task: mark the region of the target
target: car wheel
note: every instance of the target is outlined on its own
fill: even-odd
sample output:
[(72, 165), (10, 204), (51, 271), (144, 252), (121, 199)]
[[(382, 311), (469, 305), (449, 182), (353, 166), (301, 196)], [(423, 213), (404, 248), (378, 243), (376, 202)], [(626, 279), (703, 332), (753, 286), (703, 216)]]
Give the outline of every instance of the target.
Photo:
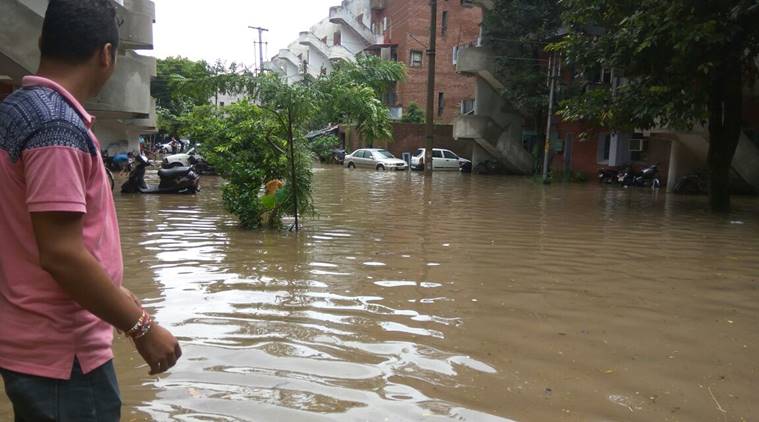
[(383, 166), (385, 165), (379, 164), (381, 165), (378, 165), (376, 169), (379, 171), (384, 171), (387, 169)]
[(350, 169), (355, 169), (355, 164), (353, 162), (349, 162), (347, 167)]

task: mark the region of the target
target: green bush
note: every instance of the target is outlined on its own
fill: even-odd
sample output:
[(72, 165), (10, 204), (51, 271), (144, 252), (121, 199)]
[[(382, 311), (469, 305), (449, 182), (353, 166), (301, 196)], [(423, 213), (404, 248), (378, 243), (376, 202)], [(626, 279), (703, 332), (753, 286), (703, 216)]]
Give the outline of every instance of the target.
[(309, 146), (310, 149), (321, 162), (326, 162), (332, 158), (333, 150), (340, 147), (341, 143), (339, 138), (333, 135), (323, 136), (312, 140)]
[(405, 123), (410, 123), (421, 124), (426, 122), (425, 114), (417, 104), (413, 102), (411, 102), (408, 107), (407, 111), (402, 117), (401, 121)]

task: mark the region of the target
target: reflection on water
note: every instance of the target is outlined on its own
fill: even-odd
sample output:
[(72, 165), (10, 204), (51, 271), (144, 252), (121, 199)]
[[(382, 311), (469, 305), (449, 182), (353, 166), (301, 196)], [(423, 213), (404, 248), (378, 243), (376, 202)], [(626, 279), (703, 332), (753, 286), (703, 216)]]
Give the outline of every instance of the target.
[[(220, 206), (219, 179), (203, 178), (204, 190), (197, 197), (117, 196), (127, 272), (126, 282), (182, 341), (185, 357), (169, 375), (152, 379), (129, 343), (121, 339), (115, 344), (127, 420), (230, 421), (475, 421), (748, 420), (759, 413), (755, 398), (759, 366), (755, 358), (759, 344), (759, 240), (758, 201), (739, 197), (738, 210), (728, 218), (705, 214), (705, 199), (656, 195), (646, 190), (621, 190), (577, 185), (544, 187), (523, 179), (440, 174), (430, 181), (417, 174), (394, 174), (319, 168), (315, 180), (319, 219), (309, 220), (302, 234), (241, 231)], [(1, 404), (0, 417), (10, 415), (6, 403)]]

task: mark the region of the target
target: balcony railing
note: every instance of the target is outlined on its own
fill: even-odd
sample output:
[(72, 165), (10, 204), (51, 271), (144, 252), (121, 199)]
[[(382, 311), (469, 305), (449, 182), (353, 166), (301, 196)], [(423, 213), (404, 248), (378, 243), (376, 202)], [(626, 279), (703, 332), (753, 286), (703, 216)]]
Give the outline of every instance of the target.
[(299, 43), (313, 48), (322, 55), (327, 58), (329, 58), (329, 48), (325, 42), (315, 36), (312, 32), (305, 31), (300, 33), (299, 39)]
[(364, 40), (367, 45), (373, 45), (378, 43), (378, 36), (371, 31), (372, 30), (362, 23), (358, 21), (356, 17), (346, 9), (341, 6), (336, 6), (331, 8), (330, 9), (329, 18), (331, 23), (342, 25), (346, 27)]
[(331, 61), (338, 61), (342, 60), (351, 62), (355, 62), (355, 56), (345, 47), (340, 45), (336, 45), (329, 48), (329, 57)]
[(153, 2), (149, 0), (125, 0), (123, 6), (116, 6), (118, 16), (123, 19), (123, 23), (120, 28), (120, 38), (123, 46), (127, 49), (153, 49), (153, 24), (155, 20), (155, 6)]

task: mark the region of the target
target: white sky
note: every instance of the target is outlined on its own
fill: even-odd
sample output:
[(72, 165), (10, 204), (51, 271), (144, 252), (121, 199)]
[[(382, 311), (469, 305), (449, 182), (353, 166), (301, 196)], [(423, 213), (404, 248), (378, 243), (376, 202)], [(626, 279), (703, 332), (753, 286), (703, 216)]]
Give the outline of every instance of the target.
[(340, 0), (155, 0), (156, 12), (156, 22), (154, 26), (154, 51), (145, 53), (162, 58), (179, 55), (196, 60), (203, 59), (211, 63), (219, 59), (228, 62), (241, 62), (249, 66), (253, 65), (254, 55), (257, 62), (258, 48), (254, 49), (253, 42), (258, 40), (258, 32), (247, 27), (258, 26), (271, 30), (264, 33), (264, 42), (268, 42), (268, 54), (264, 50), (264, 60), (266, 61), (297, 38), (300, 31), (308, 30), (312, 25), (328, 16), (330, 6), (340, 5)]

